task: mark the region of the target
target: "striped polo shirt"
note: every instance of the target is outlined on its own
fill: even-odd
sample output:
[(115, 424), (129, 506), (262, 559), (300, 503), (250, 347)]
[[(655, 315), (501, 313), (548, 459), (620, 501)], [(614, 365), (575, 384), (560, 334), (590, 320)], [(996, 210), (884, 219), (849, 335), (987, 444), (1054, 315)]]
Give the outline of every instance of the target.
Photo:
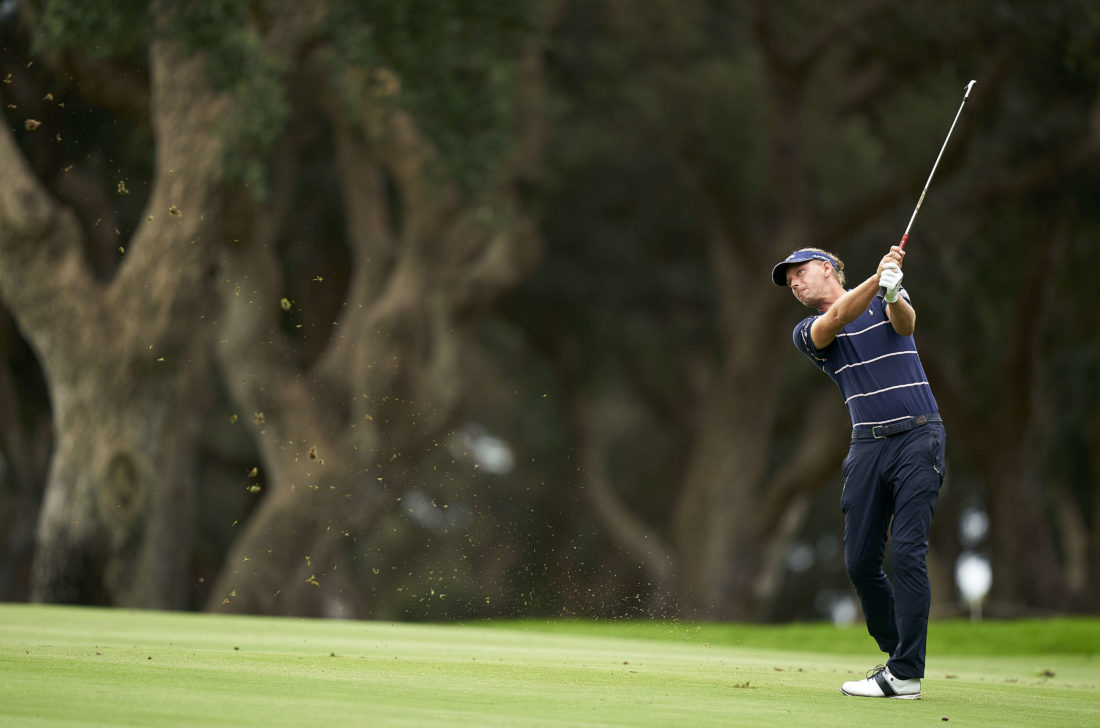
[[(839, 331), (834, 341), (820, 350), (815, 347), (810, 336), (810, 328), (818, 316), (808, 317), (795, 326), (793, 333), (794, 344), (837, 384), (841, 391), (855, 427), (885, 424), (908, 417), (939, 412), (912, 337), (897, 334), (886, 315), (886, 302), (877, 295), (866, 311)], [(909, 295), (902, 289), (901, 295), (909, 302)]]

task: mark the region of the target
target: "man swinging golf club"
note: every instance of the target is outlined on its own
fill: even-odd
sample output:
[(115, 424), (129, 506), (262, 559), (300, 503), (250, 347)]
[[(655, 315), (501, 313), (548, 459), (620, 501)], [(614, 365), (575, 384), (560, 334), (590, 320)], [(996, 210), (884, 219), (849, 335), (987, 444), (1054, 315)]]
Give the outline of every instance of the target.
[[(842, 692), (850, 696), (920, 699), (925, 666), (927, 626), (931, 595), (926, 563), (930, 526), (944, 471), (945, 431), (914, 342), (916, 314), (907, 293), (901, 286), (904, 248), (894, 245), (879, 263), (875, 273), (850, 290), (845, 290), (844, 264), (833, 253), (809, 247), (795, 251), (772, 269), (773, 283), (788, 286), (798, 301), (817, 312), (798, 323), (793, 332), (794, 345), (839, 385), (853, 422), (850, 450), (843, 463), (845, 481), (840, 502), (844, 516), (844, 554), (846, 570), (862, 604), (869, 633), (889, 657), (886, 664), (872, 669), (866, 679), (843, 683)], [(892, 538), (892, 584), (883, 569), (888, 531)]]
[[(844, 518), (844, 554), (846, 570), (861, 601), (869, 632), (889, 658), (886, 664), (871, 669), (864, 680), (844, 682), (841, 692), (850, 696), (919, 699), (924, 674), (930, 594), (926, 562), (931, 521), (944, 473), (945, 431), (913, 339), (917, 316), (901, 283), (906, 241), (943, 153), (976, 80), (970, 81), (901, 240), (881, 260), (875, 273), (853, 289), (845, 290), (844, 265), (836, 256), (816, 248), (799, 249), (772, 268), (772, 281), (789, 287), (799, 301), (819, 313), (800, 322), (793, 331), (794, 344), (839, 385), (853, 422), (851, 447), (842, 465), (845, 478), (841, 501)], [(892, 538), (892, 584), (882, 569), (888, 532)]]

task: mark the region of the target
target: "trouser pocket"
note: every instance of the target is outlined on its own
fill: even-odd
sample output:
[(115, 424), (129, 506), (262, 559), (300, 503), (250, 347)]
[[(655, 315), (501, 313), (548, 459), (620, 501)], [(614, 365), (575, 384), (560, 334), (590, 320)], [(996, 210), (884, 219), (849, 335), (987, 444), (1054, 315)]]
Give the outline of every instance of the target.
[(940, 476), (941, 485), (945, 474), (946, 469), (945, 460), (945, 446), (946, 436), (942, 427), (938, 427), (929, 432), (928, 445), (928, 461), (933, 470)]

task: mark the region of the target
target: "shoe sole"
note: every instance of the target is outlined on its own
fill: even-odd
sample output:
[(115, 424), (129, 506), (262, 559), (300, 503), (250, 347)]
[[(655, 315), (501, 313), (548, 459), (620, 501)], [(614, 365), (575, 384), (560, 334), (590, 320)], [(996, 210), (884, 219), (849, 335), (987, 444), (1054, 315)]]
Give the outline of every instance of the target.
[(921, 693), (911, 694), (901, 694), (890, 696), (883, 695), (881, 696), (865, 696), (847, 692), (842, 687), (841, 691), (843, 695), (853, 697), (859, 697), (896, 699), (915, 700), (921, 700)]

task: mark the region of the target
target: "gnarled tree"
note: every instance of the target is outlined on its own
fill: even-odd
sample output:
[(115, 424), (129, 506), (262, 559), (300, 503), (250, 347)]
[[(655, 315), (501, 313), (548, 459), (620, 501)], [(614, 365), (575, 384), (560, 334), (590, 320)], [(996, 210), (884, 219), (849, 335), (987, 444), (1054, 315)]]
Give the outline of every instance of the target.
[(209, 83), (205, 61), (162, 39), (150, 44), (150, 120), (156, 142), (155, 177), (143, 220), (125, 246), (127, 252), (106, 282), (96, 277), (85, 253), (85, 231), (73, 211), (58, 201), (31, 170), (6, 123), (0, 133), (0, 294), (38, 357), (46, 377), (53, 413), (55, 442), (38, 526), (32, 597), (45, 601), (93, 602), (152, 607), (180, 607), (186, 603), (192, 482), (189, 466), (199, 403), (195, 388), (209, 372), (207, 311), (223, 175), (223, 145), (216, 128), (227, 101)]
[[(509, 148), (481, 178), (478, 190), (464, 189), (449, 175), (436, 143), (423, 131), (416, 117), (397, 102), (404, 79), (393, 69), (340, 62), (331, 73), (335, 48), (321, 26), (300, 65), (306, 103), (324, 112), (325, 134), (330, 134), (344, 218), (347, 255), (346, 285), (329, 331), (309, 355), (303, 355), (304, 342), (283, 327), (284, 310), (293, 306), (277, 253), (286, 210), (295, 204), (293, 179), (303, 153), (288, 136), (270, 203), (242, 202), (253, 210), (224, 253), (221, 293), (225, 317), (218, 327), (218, 358), (232, 396), (259, 447), (266, 492), (241, 532), (211, 593), (210, 608), (246, 612), (361, 615), (369, 613), (370, 566), (354, 548), (414, 481), (420, 461), (446, 438), (468, 406), (469, 379), (477, 370), (477, 325), (489, 306), (522, 279), (538, 257), (538, 235), (518, 200), (517, 185), (537, 158), (541, 136), (539, 120), (526, 116)], [(521, 108), (538, 100), (540, 77), (537, 49), (532, 45), (510, 63), (518, 64), (515, 89)]]

